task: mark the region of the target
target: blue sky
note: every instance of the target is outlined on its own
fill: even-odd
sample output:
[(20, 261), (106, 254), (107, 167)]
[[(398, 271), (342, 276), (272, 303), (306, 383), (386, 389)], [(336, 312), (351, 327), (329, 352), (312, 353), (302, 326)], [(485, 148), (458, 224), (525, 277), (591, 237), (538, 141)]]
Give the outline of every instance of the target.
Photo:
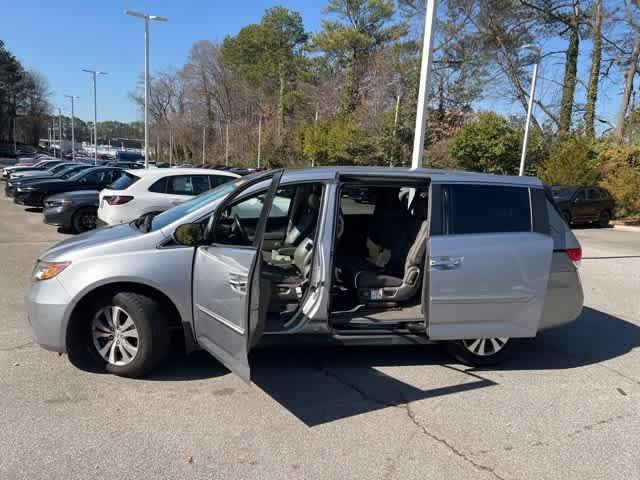
[(277, 2), (263, 2), (252, 0), (200, 0), (196, 1), (174, 0), (129, 0), (60, 0), (53, 2), (41, 0), (18, 0), (3, 2), (2, 26), (0, 36), (9, 50), (28, 68), (36, 69), (46, 77), (54, 93), (52, 100), (54, 105), (70, 110), (69, 100), (64, 98), (64, 93), (81, 96), (76, 102), (76, 116), (86, 120), (93, 119), (92, 86), (90, 75), (80, 70), (84, 68), (107, 71), (110, 75), (98, 78), (98, 120), (114, 120), (131, 121), (140, 117), (135, 106), (128, 97), (144, 67), (144, 53), (143, 20), (123, 15), (125, 8), (168, 17), (169, 23), (151, 22), (151, 71), (170, 66), (182, 66), (193, 42), (201, 39), (222, 40), (226, 34), (235, 34), (242, 26), (259, 21), (265, 9), (273, 5), (282, 4), (301, 13), (308, 31), (319, 29), (324, 1), (292, 0)]
[[(98, 79), (98, 119), (129, 121), (140, 118), (139, 113), (127, 94), (135, 88), (138, 77), (143, 69), (143, 20), (125, 16), (124, 9), (131, 9), (168, 17), (168, 24), (151, 22), (151, 71), (171, 66), (182, 66), (193, 43), (199, 39), (221, 40), (228, 34), (235, 34), (242, 26), (259, 21), (265, 9), (279, 4), (300, 12), (308, 31), (318, 31), (323, 17), (322, 10), (327, 0), (291, 0), (269, 1), (243, 0), (127, 0), (59, 0), (55, 2), (40, 0), (17, 0), (4, 2), (0, 37), (26, 68), (38, 69), (47, 78), (54, 93), (52, 100), (55, 106), (61, 106), (70, 114), (69, 100), (63, 94), (73, 94), (81, 97), (76, 103), (76, 115), (85, 120), (93, 119), (92, 84), (89, 74), (82, 72), (82, 68), (107, 71), (110, 75)], [(614, 74), (615, 83), (603, 82), (597, 110), (601, 117), (614, 119), (621, 88), (621, 79)], [(563, 71), (564, 59), (563, 54), (546, 59), (541, 69), (543, 78), (539, 84), (539, 95), (558, 91), (552, 79), (560, 79)], [(497, 96), (489, 96), (475, 106), (479, 109), (494, 109), (506, 114), (524, 114), (522, 107)], [(588, 74), (590, 44), (586, 41), (581, 43), (580, 77), (586, 81)], [(543, 46), (543, 51), (562, 50), (566, 44), (563, 40), (553, 39)], [(584, 98), (584, 86), (579, 84), (575, 101), (582, 102)]]

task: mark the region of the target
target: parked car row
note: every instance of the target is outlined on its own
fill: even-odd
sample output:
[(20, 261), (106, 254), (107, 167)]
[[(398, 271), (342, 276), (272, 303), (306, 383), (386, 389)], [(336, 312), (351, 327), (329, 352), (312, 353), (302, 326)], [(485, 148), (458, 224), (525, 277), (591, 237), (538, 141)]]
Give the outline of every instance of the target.
[(5, 168), (2, 173), (5, 182), (5, 194), (18, 204), (31, 207), (43, 208), (44, 222), (80, 233), (95, 228), (98, 224), (103, 225), (130, 222), (144, 215), (155, 215), (230, 180), (238, 178), (238, 174), (228, 171), (218, 171), (207, 169), (144, 169), (141, 163), (127, 161), (102, 163), (99, 167), (88, 163), (66, 161), (57, 159), (45, 159), (31, 166), (14, 166)]

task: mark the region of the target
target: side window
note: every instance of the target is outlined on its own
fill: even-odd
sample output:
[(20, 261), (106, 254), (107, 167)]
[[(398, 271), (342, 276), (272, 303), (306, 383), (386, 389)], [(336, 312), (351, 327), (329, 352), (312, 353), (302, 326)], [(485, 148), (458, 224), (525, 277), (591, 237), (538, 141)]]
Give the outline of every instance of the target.
[(590, 188), (588, 189), (587, 190), (587, 200), (594, 201), (600, 200), (601, 198), (600, 194), (600, 190), (595, 188)]
[(234, 179), (231, 177), (216, 175), (209, 175), (210, 188), (216, 188), (216, 187), (225, 183), (229, 181)]
[(219, 218), (215, 228), (215, 243), (227, 245), (242, 246), (252, 246), (254, 241), (256, 228), (262, 213), (266, 191), (262, 190), (242, 199), (231, 205), (225, 210)]
[(193, 191), (192, 195), (198, 195), (210, 189), (209, 181), (206, 175), (191, 175), (191, 180)]
[(167, 177), (163, 177), (155, 182), (150, 186), (148, 190), (149, 192), (158, 193), (165, 193), (167, 184)]
[(294, 194), (296, 190), (296, 186), (288, 186), (279, 188), (275, 195), (273, 200), (273, 204), (268, 218), (279, 218), (288, 217), (292, 199)]
[(447, 202), (449, 214), (449, 234), (473, 234), (507, 232), (527, 232), (532, 230), (529, 189), (521, 187), (488, 186), (480, 185), (450, 185)]
[(82, 183), (94, 184), (98, 183), (101, 177), (101, 171), (96, 171), (91, 173), (90, 173), (81, 178), (80, 181)]
[(170, 194), (181, 195), (193, 195), (193, 186), (191, 182), (191, 177), (187, 175), (183, 175), (179, 176), (172, 176), (167, 178), (167, 188), (166, 192)]
[(125, 173), (124, 170), (117, 169), (119, 170), (112, 170), (108, 176), (107, 174), (107, 180), (109, 184), (113, 183), (117, 180)]
[(581, 189), (575, 194), (574, 201), (579, 202), (584, 202), (586, 199), (586, 194), (584, 189)]

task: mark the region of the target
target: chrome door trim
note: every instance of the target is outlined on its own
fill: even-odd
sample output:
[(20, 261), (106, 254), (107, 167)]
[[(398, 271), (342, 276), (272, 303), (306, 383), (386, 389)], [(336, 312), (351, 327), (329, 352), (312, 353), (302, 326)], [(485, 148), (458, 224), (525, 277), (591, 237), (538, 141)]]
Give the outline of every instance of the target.
[(245, 329), (242, 328), (230, 322), (226, 319), (216, 314), (210, 310), (205, 307), (199, 304), (195, 304), (196, 308), (203, 313), (236, 332), (242, 335), (245, 333)]

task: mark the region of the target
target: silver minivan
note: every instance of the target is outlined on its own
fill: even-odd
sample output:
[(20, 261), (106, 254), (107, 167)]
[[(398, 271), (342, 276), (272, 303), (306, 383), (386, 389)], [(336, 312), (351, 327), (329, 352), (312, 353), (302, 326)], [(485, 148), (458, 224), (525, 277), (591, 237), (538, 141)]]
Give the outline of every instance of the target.
[(583, 295), (577, 269), (582, 249), (556, 209), (548, 191), (538, 179), (420, 169), (360, 168), (339, 167), (262, 172), (230, 182), (154, 217), (146, 216), (127, 224), (103, 228), (62, 241), (39, 257), (27, 296), (28, 316), (36, 341), (45, 348), (91, 362), (115, 374), (132, 377), (144, 376), (161, 362), (178, 339), (188, 352), (203, 348), (246, 381), (251, 381), (249, 354), (256, 346), (298, 343), (321, 343), (339, 345), (407, 345), (443, 343), (460, 362), (476, 365), (496, 364), (517, 345), (516, 339), (536, 336), (539, 331), (573, 321), (581, 312)]

